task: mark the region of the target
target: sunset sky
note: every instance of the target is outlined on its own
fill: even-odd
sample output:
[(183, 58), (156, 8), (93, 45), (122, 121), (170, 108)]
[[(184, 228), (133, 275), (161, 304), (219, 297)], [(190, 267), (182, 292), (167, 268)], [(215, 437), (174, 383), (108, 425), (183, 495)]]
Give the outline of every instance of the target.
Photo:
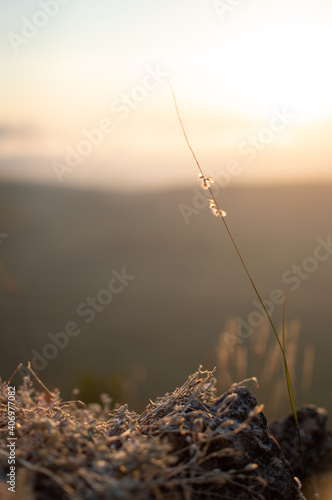
[[(187, 133), (198, 158), (207, 174), (223, 176), (226, 171), (231, 183), (239, 183), (332, 181), (332, 67), (330, 61), (332, 42), (332, 2), (328, 0), (238, 0), (169, 0), (165, 2), (154, 0), (89, 1), (85, 0), (0, 0), (1, 115), (0, 120), (0, 178), (55, 183), (59, 185), (107, 186), (115, 189), (158, 188), (193, 183), (197, 177), (194, 163), (183, 138), (166, 77), (168, 72)], [(232, 164), (237, 166), (237, 174), (230, 172)]]

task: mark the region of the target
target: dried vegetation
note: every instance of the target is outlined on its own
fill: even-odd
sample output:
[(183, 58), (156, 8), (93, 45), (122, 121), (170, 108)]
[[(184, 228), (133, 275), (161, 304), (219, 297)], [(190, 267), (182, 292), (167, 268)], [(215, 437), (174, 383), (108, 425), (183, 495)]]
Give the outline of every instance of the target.
[[(244, 498), (262, 500), (262, 495), (258, 493), (259, 486), (264, 486), (264, 480), (259, 476), (256, 465), (252, 463), (243, 464), (238, 458), (239, 452), (230, 446), (222, 448), (213, 446), (221, 437), (227, 437), (230, 444), (232, 435), (241, 432), (262, 409), (258, 407), (240, 426), (227, 419), (228, 408), (234, 398), (228, 398), (218, 410), (223, 419), (223, 425), (216, 427), (214, 417), (206, 412), (206, 408), (215, 402), (215, 380), (211, 371), (204, 371), (200, 368), (182, 387), (149, 404), (141, 415), (129, 411), (126, 405), (110, 410), (110, 400), (104, 395), (101, 404), (84, 405), (79, 401), (63, 402), (58, 392), (38, 391), (30, 377), (26, 376), (21, 386), (17, 388), (15, 403), (16, 429), (16, 491), (15, 498), (25, 500), (84, 499), (88, 500), (127, 499), (172, 499), (227, 498), (217, 493), (229, 483), (237, 485)], [(13, 498), (6, 483), (8, 470), (8, 423), (7, 406), (8, 386), (4, 383), (0, 396), (0, 497), (5, 500)]]

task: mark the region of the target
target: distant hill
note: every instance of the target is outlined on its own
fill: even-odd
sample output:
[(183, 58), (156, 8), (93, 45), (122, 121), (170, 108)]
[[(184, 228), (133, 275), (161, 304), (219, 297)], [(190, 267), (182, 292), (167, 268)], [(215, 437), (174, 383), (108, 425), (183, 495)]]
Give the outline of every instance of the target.
[[(180, 384), (202, 363), (207, 369), (216, 365), (216, 345), (228, 319), (239, 316), (245, 320), (257, 308), (253, 303), (256, 298), (223, 226), (206, 208), (190, 215), (188, 225), (181, 212), (193, 207), (194, 189), (129, 194), (93, 190), (87, 191), (38, 185), (2, 184), (0, 188), (0, 233), (9, 235), (0, 240), (0, 257), (3, 286), (0, 290), (1, 377), (9, 376), (21, 360), (25, 363), (33, 358), (32, 348), (41, 355), (46, 344), (51, 344), (47, 366), (39, 372), (41, 379), (51, 386), (60, 386), (63, 393), (70, 397), (70, 389), (81, 383), (86, 395), (101, 388), (126, 397), (136, 410), (143, 408), (147, 400)], [(263, 297), (268, 299), (275, 288), (286, 291), (288, 279), (292, 288), (296, 287), (294, 266), (315, 266), (313, 259), (318, 237), (325, 241), (331, 233), (332, 186), (247, 187), (226, 188), (218, 197), (238, 245)], [(287, 320), (298, 318), (301, 322), (300, 350), (307, 341), (314, 341), (316, 353), (315, 373), (309, 402), (332, 409), (330, 378), (330, 361), (332, 349), (331, 320), (332, 290), (332, 257), (317, 262), (317, 269), (300, 279), (299, 287), (290, 293), (287, 306)], [(54, 337), (65, 343), (65, 336), (55, 336), (67, 326), (72, 335), (63, 349), (54, 347)], [(125, 285), (114, 277), (124, 269), (129, 276), (136, 276)], [(273, 315), (277, 325), (281, 323), (282, 305), (278, 305)], [(108, 293), (99, 291), (107, 288), (111, 281), (119, 293)], [(91, 304), (98, 295), (105, 305), (98, 302), (95, 309)], [(19, 287), (18, 292), (8, 280), (9, 275)]]

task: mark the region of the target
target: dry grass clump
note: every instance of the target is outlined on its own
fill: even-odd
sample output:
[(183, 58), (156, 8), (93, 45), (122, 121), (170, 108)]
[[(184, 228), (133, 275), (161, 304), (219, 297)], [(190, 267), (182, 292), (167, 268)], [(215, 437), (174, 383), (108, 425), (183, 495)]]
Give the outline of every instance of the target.
[[(263, 499), (255, 490), (263, 481), (257, 474), (255, 465), (251, 464), (235, 469), (226, 465), (234, 462), (239, 452), (230, 447), (213, 452), (210, 445), (220, 437), (220, 432), (225, 432), (230, 436), (242, 430), (246, 424), (237, 427), (226, 421), (223, 431), (215, 428), (214, 419), (205, 412), (199, 411), (203, 406), (215, 402), (215, 380), (211, 371), (202, 371), (200, 367), (198, 372), (191, 376), (182, 387), (149, 404), (141, 415), (129, 411), (126, 405), (110, 410), (108, 397), (103, 396), (104, 403), (85, 405), (79, 401), (65, 402), (61, 401), (59, 392), (37, 391), (29, 376), (24, 377), (23, 384), (16, 389), (15, 407), (16, 425), (16, 489), (15, 498), (25, 500), (65, 500), (150, 499), (209, 498), (209, 488), (231, 482), (240, 485), (244, 492), (244, 498)], [(7, 475), (9, 469), (7, 441), (8, 433), (8, 388), (5, 383), (0, 392), (0, 498), (5, 500), (13, 498), (13, 493), (8, 492)], [(207, 467), (210, 462), (220, 458), (224, 460), (224, 469)], [(227, 415), (227, 402), (221, 410)]]

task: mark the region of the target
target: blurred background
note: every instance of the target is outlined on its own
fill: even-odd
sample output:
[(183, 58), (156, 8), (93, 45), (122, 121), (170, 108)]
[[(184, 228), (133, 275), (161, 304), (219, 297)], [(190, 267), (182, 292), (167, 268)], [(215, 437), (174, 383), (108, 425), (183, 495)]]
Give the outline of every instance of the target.
[[(332, 146), (330, 135), (332, 120), (332, 69), (327, 57), (332, 41), (332, 5), (328, 0), (246, 1), (241, 2), (202, 0), (156, 2), (151, 0), (135, 1), (13, 0), (10, 4), (0, 0), (1, 117), (0, 121), (0, 289), (1, 377), (6, 380), (20, 362), (31, 364), (46, 385), (59, 388), (64, 398), (70, 398), (73, 387), (80, 390), (80, 400), (95, 401), (105, 391), (117, 402), (128, 402), (132, 410), (141, 411), (149, 401), (182, 384), (201, 363), (207, 370), (217, 366), (218, 391), (226, 390), (230, 383), (256, 375), (261, 387), (254, 392), (269, 416), (282, 416), (289, 412), (281, 362), (274, 338), (264, 321), (245, 335), (245, 326), (259, 311), (254, 293), (222, 225), (209, 211), (198, 178), (197, 168), (183, 137), (166, 77), (171, 80), (189, 140), (206, 175), (215, 177), (215, 192), (246, 263), (264, 300), (270, 300), (278, 288), (284, 294), (290, 284), (286, 315), (289, 360), (295, 383), (297, 404), (310, 403), (332, 410), (331, 369), (331, 270)], [(283, 303), (273, 304), (272, 318), (281, 327)]]

